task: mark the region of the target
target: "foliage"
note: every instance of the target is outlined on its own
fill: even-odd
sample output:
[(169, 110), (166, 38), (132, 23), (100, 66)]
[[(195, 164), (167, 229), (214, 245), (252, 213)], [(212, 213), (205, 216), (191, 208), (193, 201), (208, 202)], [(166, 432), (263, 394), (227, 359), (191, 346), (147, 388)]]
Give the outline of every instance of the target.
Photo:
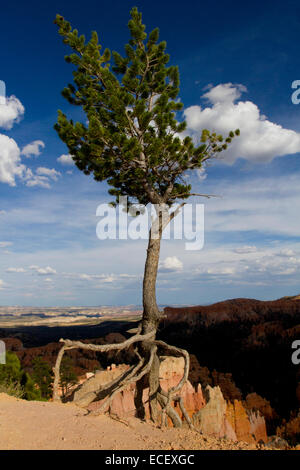
[(299, 410), (297, 415), (291, 417), (289, 421), (283, 420), (281, 426), (277, 428), (277, 430), (276, 434), (286, 440), (287, 440), (290, 445), (295, 446), (299, 444), (300, 444), (300, 410)]
[(18, 356), (14, 353), (10, 351), (6, 351), (6, 363), (4, 364), (0, 364), (0, 383), (6, 382), (13, 383), (20, 382), (22, 375), (21, 363), (20, 362)]
[(41, 392), (37, 386), (35, 380), (31, 378), (29, 374), (22, 370), (20, 361), (17, 355), (14, 352), (8, 351), (6, 353), (6, 364), (0, 364), (0, 392), (15, 396), (19, 398), (23, 398), (29, 400), (43, 400)]
[(71, 387), (77, 383), (78, 382), (78, 378), (74, 370), (72, 359), (66, 356), (62, 359), (60, 370), (60, 384), (62, 388), (63, 396), (66, 396)]
[(59, 111), (55, 127), (60, 137), (67, 145), (77, 167), (86, 174), (92, 174), (97, 181), (107, 180), (108, 184), (113, 187), (108, 192), (116, 198), (113, 204), (119, 201), (119, 196), (128, 196), (129, 207), (132, 202), (146, 205), (151, 203), (172, 205), (177, 199), (187, 199), (191, 194), (192, 188), (188, 181), (187, 171), (201, 168), (207, 160), (216, 156), (224, 149), (240, 131), (230, 132), (226, 139), (205, 129), (202, 133), (200, 145), (196, 146), (191, 138), (183, 133), (186, 128), (185, 120), (178, 121), (178, 113), (184, 106), (178, 98), (179, 88), (179, 73), (177, 65), (168, 66), (169, 56), (166, 52), (166, 41), (159, 42), (159, 29), (155, 29), (147, 36), (142, 20), (142, 15), (133, 7), (128, 25), (132, 39), (125, 46), (125, 55), (105, 49), (102, 55), (97, 33), (93, 31), (89, 42), (62, 17), (58, 14), (55, 21), (64, 42), (74, 51), (64, 59), (76, 67), (73, 73), (74, 83), (67, 86), (62, 93), (69, 103), (82, 107), (87, 119), (87, 124), (70, 121), (63, 112)]
[(23, 385), (23, 398), (27, 400), (32, 400), (45, 401), (45, 398), (42, 397), (42, 395), (41, 391), (35, 382), (26, 371), (24, 373), (21, 380), (21, 385)]
[(13, 396), (17, 398), (23, 398), (24, 394), (24, 390), (20, 383), (11, 381), (8, 379), (4, 379), (0, 381), (0, 393), (4, 393), (8, 395)]
[(53, 372), (51, 367), (43, 358), (39, 356), (34, 358), (32, 362), (33, 370), (32, 378), (36, 384), (38, 384), (42, 397), (47, 399), (51, 397), (52, 393)]

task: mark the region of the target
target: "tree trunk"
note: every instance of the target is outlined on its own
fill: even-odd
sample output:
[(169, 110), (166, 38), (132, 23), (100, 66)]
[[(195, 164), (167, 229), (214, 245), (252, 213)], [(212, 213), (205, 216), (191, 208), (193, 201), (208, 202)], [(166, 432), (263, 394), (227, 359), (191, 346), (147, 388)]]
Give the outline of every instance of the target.
[[(157, 219), (154, 223), (150, 231), (145, 266), (143, 284), (143, 307), (142, 330), (142, 335), (157, 330), (161, 317), (156, 301), (156, 283), (159, 260), (162, 231), (161, 218), (159, 214)], [(159, 417), (157, 405), (158, 403), (157, 396), (159, 388), (159, 359), (156, 353), (148, 376), (149, 394), (149, 399), (151, 418), (156, 423)], [(151, 341), (146, 341), (140, 344), (140, 351), (141, 355), (147, 358), (149, 356), (151, 347)], [(142, 389), (145, 385), (145, 381), (137, 384), (137, 396), (142, 397)], [(145, 411), (142, 411), (139, 416), (143, 415)], [(139, 408), (143, 407), (140, 401)]]
[(161, 317), (156, 301), (156, 283), (159, 259), (160, 252), (161, 236), (157, 239), (153, 239), (149, 235), (149, 239), (145, 266), (143, 284), (143, 316), (142, 323), (143, 333), (147, 333), (152, 330), (157, 328)]

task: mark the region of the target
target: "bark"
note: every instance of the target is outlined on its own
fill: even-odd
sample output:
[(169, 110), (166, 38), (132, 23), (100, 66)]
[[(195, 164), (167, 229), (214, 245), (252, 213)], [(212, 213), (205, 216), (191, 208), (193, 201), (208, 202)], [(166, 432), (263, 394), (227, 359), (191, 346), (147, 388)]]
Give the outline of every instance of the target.
[(147, 333), (157, 328), (161, 317), (156, 301), (156, 282), (159, 259), (161, 239), (153, 239), (149, 237), (147, 253), (144, 273), (143, 286), (143, 309), (142, 330), (143, 334)]
[[(157, 210), (157, 219), (154, 221), (150, 231), (145, 266), (143, 282), (143, 306), (142, 329), (142, 333), (146, 334), (151, 331), (155, 331), (155, 336), (162, 315), (158, 308), (156, 300), (156, 284), (159, 260), (162, 233), (163, 229), (163, 214)], [(159, 380), (159, 359), (156, 353), (148, 375), (150, 414), (153, 421), (157, 423), (159, 419), (158, 402)], [(151, 343), (147, 342), (142, 342), (140, 346), (140, 352), (142, 356), (149, 357), (151, 349)], [(137, 383), (137, 393), (136, 398), (142, 396), (142, 392), (145, 382), (141, 383)], [(142, 408), (142, 403), (137, 401), (138, 409)], [(140, 415), (145, 414), (141, 410)]]
[(66, 349), (65, 345), (60, 350), (58, 354), (55, 366), (53, 369), (54, 374), (53, 393), (53, 401), (56, 402), (60, 402), (59, 390), (60, 374), (60, 367), (63, 356)]

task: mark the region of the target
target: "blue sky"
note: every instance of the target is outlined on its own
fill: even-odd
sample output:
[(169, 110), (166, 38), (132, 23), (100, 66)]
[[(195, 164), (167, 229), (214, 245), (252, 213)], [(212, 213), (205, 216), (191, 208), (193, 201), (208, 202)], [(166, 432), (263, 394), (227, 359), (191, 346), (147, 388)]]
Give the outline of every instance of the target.
[(158, 301), (162, 304), (200, 304), (236, 297), (274, 298), (299, 293), (300, 269), (300, 224), (299, 220), (300, 186), (300, 106), (292, 103), (292, 82), (300, 79), (299, 33), (300, 6), (298, 1), (227, 2), (127, 1), (108, 2), (91, 1), (83, 8), (78, 1), (48, 2), (14, 1), (1, 6), (1, 57), (0, 78), (6, 85), (6, 102), (0, 111), (0, 305), (87, 305), (140, 304), (146, 240), (99, 240), (96, 236), (96, 207), (108, 200), (106, 183), (96, 183), (72, 166), (66, 148), (53, 129), (58, 108), (77, 119), (81, 118), (79, 110), (73, 109), (61, 96), (60, 91), (71, 79), (71, 67), (63, 61), (67, 51), (53, 23), (56, 14), (60, 13), (88, 38), (91, 30), (97, 30), (102, 46), (121, 52), (128, 39), (129, 10), (135, 5), (141, 10), (148, 31), (157, 26), (171, 56), (171, 63), (179, 65), (181, 81), (180, 92), (189, 134), (197, 141), (202, 128), (206, 127), (224, 133), (239, 126), (242, 134), (220, 160), (214, 163), (201, 175), (195, 174), (191, 180), (196, 191), (218, 194), (221, 198), (194, 201), (205, 203), (205, 245), (198, 252), (185, 250), (184, 240), (163, 241), (158, 286)]

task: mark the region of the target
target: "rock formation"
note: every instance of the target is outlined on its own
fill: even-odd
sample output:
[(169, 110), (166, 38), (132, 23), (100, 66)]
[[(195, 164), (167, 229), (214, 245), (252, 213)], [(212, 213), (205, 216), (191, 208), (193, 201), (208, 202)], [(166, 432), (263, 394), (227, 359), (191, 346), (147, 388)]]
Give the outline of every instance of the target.
[[(183, 399), (184, 405), (196, 428), (205, 435), (219, 438), (223, 437), (236, 441), (242, 441), (252, 443), (262, 441), (267, 443), (265, 420), (258, 411), (250, 411), (245, 409), (241, 401), (236, 400), (232, 403), (226, 401), (219, 386), (213, 387), (207, 385), (203, 392), (200, 383), (195, 389), (189, 381), (181, 389), (180, 395)], [(84, 406), (90, 399), (95, 391), (95, 384), (102, 384), (103, 388), (125, 370), (127, 366), (123, 365), (111, 370), (99, 372), (93, 377), (85, 382), (74, 395), (74, 401), (79, 405)], [(167, 390), (177, 384), (183, 375), (183, 358), (167, 357), (162, 360), (160, 368), (160, 382), (162, 389)], [(134, 399), (135, 395), (135, 385), (133, 384), (113, 398), (109, 408), (110, 413), (121, 418), (135, 416), (136, 412)], [(143, 392), (143, 400), (146, 418), (150, 417), (148, 403), (149, 391), (146, 387)], [(104, 400), (100, 400), (92, 402), (88, 407), (89, 410), (97, 410)], [(180, 415), (182, 415), (177, 403), (172, 404)]]
[(95, 373), (92, 377), (88, 378), (74, 393), (73, 400), (78, 406), (84, 407), (88, 405), (91, 401), (96, 399), (98, 395), (97, 393), (101, 388), (104, 389), (107, 384), (116, 379), (119, 375), (125, 371), (129, 367), (126, 365), (121, 365), (117, 367), (103, 371), (99, 371)]

